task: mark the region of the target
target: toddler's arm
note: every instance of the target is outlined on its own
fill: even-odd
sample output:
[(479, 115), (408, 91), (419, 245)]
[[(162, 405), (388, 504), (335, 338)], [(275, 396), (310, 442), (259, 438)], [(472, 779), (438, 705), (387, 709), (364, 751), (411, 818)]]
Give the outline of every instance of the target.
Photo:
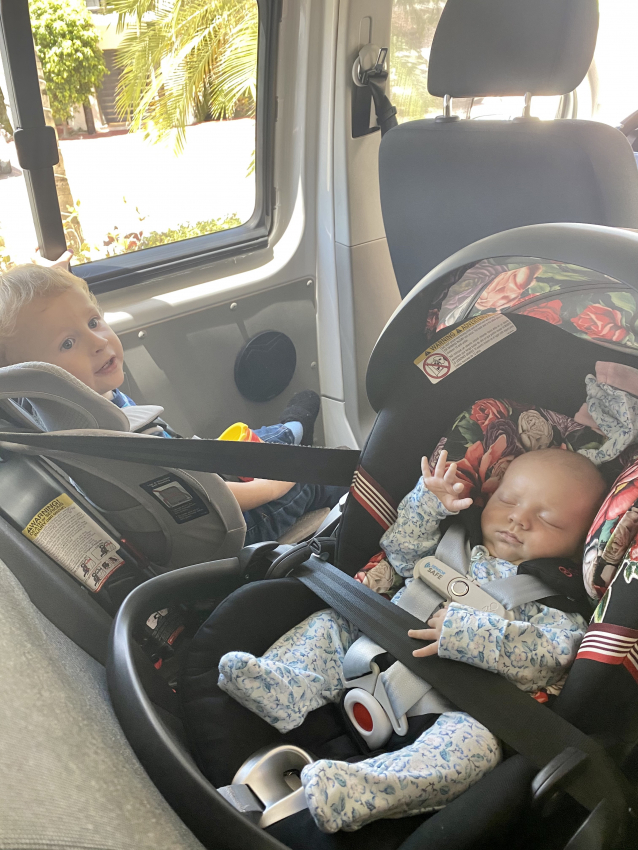
[(467, 663), (500, 674), (526, 691), (534, 691), (557, 682), (574, 661), (581, 641), (587, 628), (585, 621), (579, 614), (569, 614), (535, 603), (528, 603), (517, 609), (521, 619), (512, 621), (454, 603), (446, 609), (440, 633), (438, 656)]
[(226, 482), (231, 491), (237, 500), (242, 511), (248, 511), (280, 498), (295, 486), (295, 482), (285, 482), (262, 479), (255, 479), (250, 482)]
[(470, 506), (473, 500), (469, 498), (459, 498), (459, 493), (464, 487), (458, 480), (454, 463), (445, 471), (447, 452), (443, 451), (438, 460), (434, 474), (430, 473), (427, 457), (422, 458), (422, 470), (423, 474), (413, 491), (406, 496), (399, 505), (397, 520), (385, 533), (381, 539), (380, 543), (392, 567), (404, 578), (412, 578), (415, 563), (421, 558), (431, 554), (435, 551), (441, 536), (439, 529), (441, 520)]

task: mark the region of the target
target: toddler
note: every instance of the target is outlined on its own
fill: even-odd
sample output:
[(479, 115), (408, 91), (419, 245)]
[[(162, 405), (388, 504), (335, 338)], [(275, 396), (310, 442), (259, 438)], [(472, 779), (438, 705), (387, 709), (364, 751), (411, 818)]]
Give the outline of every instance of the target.
[[(31, 361), (41, 361), (59, 366), (80, 380), (91, 389), (123, 408), (135, 403), (118, 389), (124, 381), (123, 349), (120, 339), (105, 321), (95, 298), (84, 281), (59, 266), (59, 262), (45, 267), (34, 265), (18, 266), (0, 276), (0, 365), (5, 366)], [(343, 488), (256, 479), (251, 482), (227, 482), (244, 513), (247, 526), (246, 545), (266, 540), (278, 539), (303, 513), (324, 507), (333, 507), (344, 492)], [(312, 432), (319, 409), (319, 399), (315, 392), (305, 391), (295, 395), (282, 415), (280, 424), (259, 429), (256, 433), (264, 441), (291, 444), (312, 441)]]
[[(311, 814), (322, 831), (354, 830), (379, 817), (396, 817), (418, 814), (444, 806), (493, 768), (502, 758), (499, 743), (489, 730), (462, 711), (445, 711), (415, 742), (398, 751), (380, 755), (355, 763), (319, 759), (304, 769), (301, 776)], [(605, 494), (606, 484), (594, 464), (582, 455), (556, 448), (526, 453), (513, 460), (481, 515), (483, 544), (472, 549), (469, 576), (482, 587), (493, 580), (516, 575), (518, 565), (534, 559), (580, 557), (582, 544)], [(436, 612), (425, 628), (409, 631), (411, 637), (432, 642), (414, 651), (414, 656), (438, 655), (498, 673), (531, 694), (559, 684), (573, 661), (587, 625), (582, 616), (530, 602), (514, 609), (512, 621), (453, 602)], [(310, 710), (339, 699), (344, 688), (343, 657), (357, 636), (356, 628), (333, 610), (317, 612), (281, 638), (260, 659), (242, 651), (223, 655), (219, 665), (219, 687), (285, 734), (300, 725)], [(447, 452), (442, 452), (432, 474), (424, 457), (423, 476), (399, 506), (397, 520), (382, 537), (381, 544), (393, 569), (409, 583), (417, 560), (434, 552), (440, 538), (439, 525), (447, 516), (469, 508), (473, 499), (460, 497), (463, 489), (453, 462), (446, 471)]]

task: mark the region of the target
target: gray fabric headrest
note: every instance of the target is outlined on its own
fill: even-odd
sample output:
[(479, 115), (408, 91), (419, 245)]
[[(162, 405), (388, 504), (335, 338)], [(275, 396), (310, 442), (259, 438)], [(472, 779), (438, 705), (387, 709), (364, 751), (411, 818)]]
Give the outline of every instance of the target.
[(598, 27), (598, 0), (448, 0), (433, 39), (428, 71), (428, 89), (431, 94), (442, 97), (446, 94), (456, 97), (523, 95), (527, 92), (540, 95), (564, 94), (575, 89), (585, 77), (593, 57)]
[(0, 368), (0, 399), (27, 399), (45, 431), (55, 431), (88, 428), (96, 428), (128, 432), (130, 427), (128, 418), (119, 408), (60, 367), (40, 362), (28, 362)]

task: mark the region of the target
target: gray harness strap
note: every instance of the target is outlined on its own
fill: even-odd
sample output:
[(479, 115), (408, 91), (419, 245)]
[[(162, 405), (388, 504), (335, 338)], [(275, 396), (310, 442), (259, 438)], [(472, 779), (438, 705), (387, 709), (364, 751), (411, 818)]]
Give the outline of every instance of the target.
[(556, 595), (557, 592), (533, 575), (517, 575), (497, 580), (492, 582), (484, 589), (508, 610), (510, 610), (528, 602), (536, 601), (543, 598)]
[(471, 556), (470, 544), (466, 534), (465, 529), (461, 522), (457, 522), (452, 523), (440, 540), (435, 553), (436, 558), (453, 567), (459, 572), (467, 575), (469, 571)]

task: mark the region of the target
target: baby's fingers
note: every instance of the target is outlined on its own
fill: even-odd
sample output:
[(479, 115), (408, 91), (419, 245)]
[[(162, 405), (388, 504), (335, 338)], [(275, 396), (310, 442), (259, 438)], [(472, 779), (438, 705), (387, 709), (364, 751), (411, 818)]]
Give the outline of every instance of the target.
[(436, 465), (434, 472), (434, 476), (440, 478), (444, 478), (445, 468), (446, 463), (448, 455), (447, 451), (443, 450), (440, 454), (438, 459)]
[(439, 644), (437, 640), (436, 642), (432, 643), (427, 646), (413, 651), (413, 657), (426, 657), (433, 656), (438, 654)]
[(423, 640), (435, 640), (440, 636), (435, 629), (430, 628), (428, 629), (410, 629), (408, 632), (408, 636), (412, 638)]
[(458, 468), (456, 462), (451, 462), (449, 466), (444, 475), (444, 481), (453, 488), (457, 491), (459, 491), (459, 486), (462, 490), (462, 484), (458, 480), (457, 470)]
[(465, 510), (471, 506), (473, 502), (473, 499), (469, 497), (461, 499), (455, 500), (453, 504), (453, 511), (460, 511)]

